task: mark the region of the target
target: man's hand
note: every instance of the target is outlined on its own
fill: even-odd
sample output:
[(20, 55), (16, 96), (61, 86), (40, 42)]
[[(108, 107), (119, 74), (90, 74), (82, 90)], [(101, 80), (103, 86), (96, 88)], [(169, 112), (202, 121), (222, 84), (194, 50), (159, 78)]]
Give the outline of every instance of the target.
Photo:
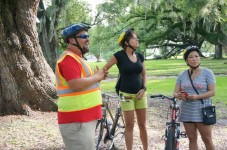
[(99, 82), (104, 79), (108, 76), (108, 71), (105, 69), (99, 69), (99, 68), (97, 65), (96, 68), (94, 71), (94, 77), (97, 78), (98, 83)]

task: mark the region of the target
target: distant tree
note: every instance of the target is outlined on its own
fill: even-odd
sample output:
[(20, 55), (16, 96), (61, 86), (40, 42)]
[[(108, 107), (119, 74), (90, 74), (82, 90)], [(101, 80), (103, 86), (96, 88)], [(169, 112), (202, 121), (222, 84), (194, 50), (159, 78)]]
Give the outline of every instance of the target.
[(58, 27), (61, 20), (60, 16), (61, 12), (64, 8), (67, 3), (67, 1), (63, 0), (40, 0), (39, 5), (37, 16), (37, 29), (38, 33), (39, 41), (41, 47), (45, 58), (52, 69), (53, 70), (55, 70), (56, 59), (58, 55), (59, 44), (59, 40)]
[(136, 0), (132, 1), (128, 0), (121, 1), (117, 0), (112, 0), (103, 4), (101, 10), (104, 15), (100, 15), (105, 19), (105, 24), (107, 21), (109, 27), (111, 26), (117, 31), (126, 27), (135, 27), (139, 34), (141, 44), (144, 43), (146, 47), (157, 47), (163, 50), (163, 57), (166, 58), (177, 55), (181, 52), (181, 50), (190, 44), (195, 44), (201, 47), (204, 41), (206, 41), (214, 45), (220, 45), (216, 47), (216, 58), (222, 58), (222, 46), (227, 47), (227, 32), (227, 23), (226, 18), (227, 8), (227, 1), (219, 0), (202, 0), (193, 2), (189, 0), (177, 0), (173, 1), (155, 0)]
[(193, 2), (189, 0), (165, 1), (159, 1), (153, 0), (151, 1), (142, 1), (143, 11), (136, 11), (138, 12), (130, 17), (134, 16), (137, 18), (144, 16), (146, 18), (145, 27), (147, 37), (145, 41), (146, 45), (152, 44), (158, 46), (165, 47), (169, 47), (170, 49), (166, 48), (166, 53), (165, 57), (170, 57), (179, 53), (181, 49), (185, 47), (189, 44), (195, 44), (201, 47), (205, 40), (206, 41), (216, 46), (214, 58), (217, 59), (222, 59), (222, 47), (227, 47), (227, 41), (226, 43), (227, 33), (226, 35), (227, 30), (222, 27), (227, 25), (226, 16), (226, 12), (227, 2), (225, 1), (202, 0)]
[(0, 3), (0, 62), (0, 114), (23, 114), (24, 110), (24, 103), (34, 109), (45, 111), (57, 111), (57, 106), (55, 102), (56, 98), (56, 92), (54, 84), (54, 74), (50, 67), (47, 63), (44, 57), (40, 47), (39, 42), (38, 35), (36, 27), (36, 19), (39, 0), (1, 0)]
[[(88, 8), (88, 4), (84, 1), (74, 0), (67, 0), (66, 2), (59, 12), (60, 12), (58, 20), (59, 22), (57, 27), (58, 37), (59, 41), (58, 42), (59, 45), (58, 50), (58, 55), (60, 55), (65, 49), (67, 45), (64, 42), (61, 36), (61, 33), (64, 28), (75, 23), (79, 23), (81, 22), (89, 25), (93, 24), (90, 22), (92, 22), (91, 13), (90, 14), (91, 10)], [(63, 1), (65, 0), (61, 0)]]

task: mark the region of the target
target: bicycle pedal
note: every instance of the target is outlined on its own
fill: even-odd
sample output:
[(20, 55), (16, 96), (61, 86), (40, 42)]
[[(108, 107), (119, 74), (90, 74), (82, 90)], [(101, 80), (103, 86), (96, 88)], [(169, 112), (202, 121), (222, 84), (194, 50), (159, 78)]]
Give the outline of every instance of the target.
[(110, 136), (109, 135), (105, 135), (104, 140), (105, 145), (109, 139), (110, 141)]
[(187, 135), (185, 131), (182, 131), (180, 134), (181, 137), (183, 138), (187, 138)]

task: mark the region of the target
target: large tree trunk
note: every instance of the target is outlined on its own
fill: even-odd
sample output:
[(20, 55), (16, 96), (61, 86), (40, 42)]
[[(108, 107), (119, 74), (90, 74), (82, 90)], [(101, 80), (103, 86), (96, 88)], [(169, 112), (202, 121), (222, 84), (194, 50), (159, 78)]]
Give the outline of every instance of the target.
[(222, 45), (221, 44), (217, 44), (216, 46), (215, 44), (215, 50), (214, 59), (223, 59), (222, 54)]
[(24, 112), (23, 108), (24, 104), (29, 105), (32, 109), (36, 109), (46, 111), (56, 110), (57, 108), (56, 104), (54, 101), (56, 98), (56, 92), (54, 84), (54, 74), (44, 58), (39, 44), (37, 31), (36, 28), (36, 19), (37, 11), (39, 0), (1, 0), (0, 3), (0, 49), (0, 114), (21, 114)]
[[(214, 59), (223, 59), (222, 54), (222, 45), (219, 41), (215, 46), (215, 52)], [(218, 39), (220, 39), (222, 31), (221, 30), (221, 24), (220, 21), (217, 25), (215, 30), (219, 33)]]

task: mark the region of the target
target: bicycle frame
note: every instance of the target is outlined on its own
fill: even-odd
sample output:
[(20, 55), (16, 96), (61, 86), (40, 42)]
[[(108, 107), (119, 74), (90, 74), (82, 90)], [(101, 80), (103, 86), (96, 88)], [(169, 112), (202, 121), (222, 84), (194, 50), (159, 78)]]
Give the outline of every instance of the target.
[[(115, 118), (113, 122), (113, 125), (111, 129), (110, 135), (115, 135), (115, 131), (117, 124), (119, 120), (122, 115), (122, 112), (120, 107), (120, 103), (117, 103), (116, 114), (115, 113)], [(123, 119), (122, 118), (123, 124), (125, 124)]]
[[(96, 150), (103, 149), (113, 149), (116, 147), (120, 146), (124, 140), (123, 141), (124, 135), (124, 129), (125, 125), (120, 106), (120, 101), (126, 101), (122, 99), (122, 96), (118, 97), (105, 94), (102, 94), (103, 98), (103, 117), (97, 122), (96, 131), (96, 136), (97, 134), (96, 141)], [(115, 111), (115, 115), (114, 118), (110, 108), (109, 107), (109, 103), (111, 102), (113, 101), (117, 102), (116, 108)], [(110, 98), (114, 98), (116, 100), (110, 100)], [(120, 122), (119, 120), (121, 117), (122, 121)]]
[[(171, 101), (171, 102), (168, 113), (167, 114), (167, 120), (170, 120), (166, 122), (165, 139), (165, 150), (179, 150), (179, 138), (182, 137), (186, 137), (186, 136), (185, 132), (181, 132), (180, 129), (180, 123), (176, 121), (178, 116), (177, 114), (179, 110), (179, 106), (175, 97), (172, 97), (172, 98), (162, 95), (152, 95), (149, 97), (154, 98), (158, 98), (167, 99)], [(171, 114), (170, 118), (169, 119), (169, 114)]]

